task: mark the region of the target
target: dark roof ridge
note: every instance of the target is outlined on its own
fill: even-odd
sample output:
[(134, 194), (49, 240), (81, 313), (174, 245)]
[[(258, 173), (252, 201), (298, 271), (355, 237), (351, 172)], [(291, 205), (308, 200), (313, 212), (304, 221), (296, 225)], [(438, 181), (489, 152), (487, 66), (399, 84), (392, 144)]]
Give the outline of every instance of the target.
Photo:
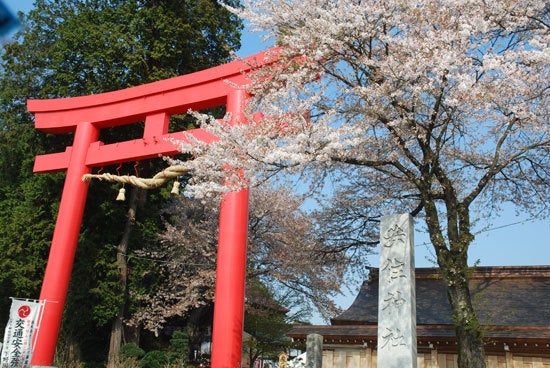
[[(476, 266), (472, 267), (472, 279), (476, 279), (489, 277), (494, 278), (528, 278), (539, 277), (546, 278), (550, 277), (550, 265), (532, 265), (528, 266)], [(420, 267), (415, 269), (416, 279), (434, 279), (441, 278), (438, 267)], [(379, 269), (374, 267), (369, 267), (369, 277), (373, 280), (378, 280)]]

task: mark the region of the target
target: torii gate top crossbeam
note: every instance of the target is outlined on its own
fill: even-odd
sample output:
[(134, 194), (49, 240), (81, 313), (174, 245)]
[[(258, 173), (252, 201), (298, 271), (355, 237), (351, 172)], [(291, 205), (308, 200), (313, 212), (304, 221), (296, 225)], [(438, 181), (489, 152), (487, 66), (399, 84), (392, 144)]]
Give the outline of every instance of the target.
[[(152, 158), (160, 154), (172, 155), (177, 153), (176, 147), (166, 139), (186, 140), (187, 136), (192, 135), (197, 139), (210, 143), (217, 138), (201, 129), (168, 134), (169, 115), (186, 113), (189, 109), (198, 110), (225, 105), (227, 101), (227, 96), (239, 86), (244, 86), (251, 83), (247, 76), (253, 69), (272, 62), (275, 58), (273, 50), (268, 50), (243, 59), (205, 70), (169, 79), (116, 91), (79, 97), (38, 100), (28, 100), (27, 105), (29, 112), (34, 113), (36, 129), (55, 134), (75, 132), (80, 123), (93, 124), (98, 129), (145, 121), (143, 138), (134, 140), (106, 145), (99, 141), (91, 144), (86, 160), (86, 166), (93, 167), (140, 159)], [(36, 156), (34, 172), (46, 172), (66, 170), (70, 161), (72, 147), (67, 147), (65, 152)]]
[[(179, 153), (176, 146), (166, 138), (185, 140), (191, 135), (196, 139), (209, 143), (218, 138), (201, 129), (168, 134), (170, 115), (185, 113), (190, 109), (199, 110), (225, 105), (235, 121), (243, 121), (242, 115), (248, 96), (244, 90), (236, 87), (250, 84), (249, 76), (253, 69), (277, 61), (277, 51), (269, 50), (244, 59), (195, 73), (117, 91), (88, 96), (43, 100), (28, 100), (28, 111), (35, 114), (35, 128), (50, 133), (74, 133), (73, 146), (67, 147), (65, 152), (36, 156), (34, 172), (67, 171), (40, 297), (41, 300), (47, 300), (31, 363), (34, 367), (52, 365), (86, 200), (88, 184), (82, 181), (83, 175), (90, 174), (92, 167)], [(213, 337), (212, 366), (218, 368), (229, 366), (234, 367), (240, 364), (242, 336), (242, 320), (244, 312), (244, 282), (245, 278), (248, 200), (248, 189), (226, 193), (221, 201), (220, 212), (215, 311)], [(99, 142), (100, 129), (145, 121), (143, 138), (109, 144)]]

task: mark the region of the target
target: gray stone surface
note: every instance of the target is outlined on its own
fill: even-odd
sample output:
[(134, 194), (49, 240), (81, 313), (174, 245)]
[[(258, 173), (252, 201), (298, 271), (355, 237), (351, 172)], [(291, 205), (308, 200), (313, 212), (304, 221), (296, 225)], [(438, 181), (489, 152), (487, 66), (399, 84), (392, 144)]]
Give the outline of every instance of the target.
[(308, 334), (306, 342), (306, 368), (322, 368), (322, 360), (323, 340), (323, 336), (318, 334)]
[(380, 257), (379, 280), (377, 366), (385, 368), (417, 368), (416, 332), (415, 268), (414, 263), (414, 233), (412, 217), (408, 214), (402, 214), (382, 217), (380, 229)]

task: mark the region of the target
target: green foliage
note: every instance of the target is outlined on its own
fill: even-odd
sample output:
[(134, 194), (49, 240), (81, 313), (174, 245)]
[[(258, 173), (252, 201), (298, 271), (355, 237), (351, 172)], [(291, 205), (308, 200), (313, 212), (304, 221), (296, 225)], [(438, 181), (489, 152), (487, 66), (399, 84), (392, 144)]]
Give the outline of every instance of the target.
[(258, 356), (275, 359), (281, 351), (286, 351), (292, 342), (285, 336), (291, 327), (291, 322), (287, 320), (286, 314), (287, 310), (278, 303), (273, 294), (269, 292), (268, 288), (259, 281), (253, 279), (248, 281), (247, 286), (247, 305), (245, 313), (244, 329), (251, 337), (243, 342), (243, 348), (249, 357), (251, 364)]
[(180, 362), (185, 363), (188, 361), (189, 351), (189, 337), (185, 332), (181, 331), (175, 331), (172, 336), (170, 343), (170, 351), (169, 356), (171, 362)]
[[(37, 298), (48, 254), (65, 174), (32, 174), (34, 157), (39, 154), (63, 151), (72, 144), (72, 135), (48, 135), (34, 130), (32, 117), (26, 110), (26, 99), (31, 98), (53, 98), (84, 95), (120, 89), (200, 70), (228, 61), (231, 49), (239, 49), (242, 24), (214, 0), (35, 0), (35, 8), (23, 19), (24, 26), (11, 42), (4, 44), (0, 63), (0, 241), (0, 330), (5, 325), (10, 296)], [(116, 189), (106, 183), (91, 183), (66, 308), (62, 331), (62, 340), (70, 345), (66, 350), (77, 351), (87, 361), (99, 361), (105, 358), (110, 323), (121, 304), (131, 311), (133, 299), (128, 293), (150, 293), (161, 280), (154, 264), (136, 257), (127, 259), (130, 267), (128, 287), (122, 287), (116, 261), (117, 249), (126, 220), (127, 204), (114, 201)], [(128, 256), (155, 243), (161, 225), (158, 210), (165, 197), (158, 191), (140, 199), (136, 221), (129, 244)], [(120, 128), (103, 130), (99, 139), (105, 142), (121, 141), (140, 134), (141, 124)], [(140, 163), (140, 176), (148, 176), (165, 163), (158, 161)], [(133, 172), (132, 163), (123, 167), (123, 172)], [(115, 168), (103, 168), (107, 173)]]
[(134, 343), (130, 343), (122, 346), (121, 355), (121, 357), (125, 359), (130, 358), (140, 359), (145, 355), (145, 351), (137, 346), (138, 345)]
[(123, 345), (121, 353), (122, 366), (127, 366), (129, 362), (135, 362), (135, 365), (144, 368), (181, 367), (186, 366), (189, 354), (189, 340), (187, 334), (181, 331), (175, 331), (171, 339), (167, 350), (152, 350), (148, 352), (145, 351), (133, 343)]
[[(40, 144), (40, 140), (30, 127), (21, 125), (9, 130), (0, 130), (0, 187), (0, 270), (0, 286), (0, 330), (4, 327), (7, 320), (10, 301), (8, 297), (38, 297), (50, 240), (53, 233), (53, 218), (57, 212), (58, 204), (56, 199), (60, 192), (62, 176), (55, 174), (48, 174), (37, 177), (32, 176), (33, 155), (37, 152), (36, 146)], [(19, 144), (20, 140), (25, 140), (24, 144)]]
[(162, 351), (155, 350), (149, 352), (141, 359), (139, 363), (142, 368), (161, 368), (166, 366), (170, 363), (169, 358), (167, 353)]

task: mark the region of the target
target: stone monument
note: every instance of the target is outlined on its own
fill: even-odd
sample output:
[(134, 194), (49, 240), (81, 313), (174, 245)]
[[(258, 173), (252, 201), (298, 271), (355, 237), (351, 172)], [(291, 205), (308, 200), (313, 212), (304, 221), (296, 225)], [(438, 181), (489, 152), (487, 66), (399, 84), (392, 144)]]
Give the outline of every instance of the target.
[(306, 342), (306, 368), (322, 368), (323, 339), (323, 336), (318, 334), (308, 334)]
[(378, 335), (377, 366), (381, 368), (417, 368), (416, 313), (413, 223), (412, 218), (408, 213), (390, 216), (384, 216), (381, 221), (380, 232), (379, 302), (378, 307)]

